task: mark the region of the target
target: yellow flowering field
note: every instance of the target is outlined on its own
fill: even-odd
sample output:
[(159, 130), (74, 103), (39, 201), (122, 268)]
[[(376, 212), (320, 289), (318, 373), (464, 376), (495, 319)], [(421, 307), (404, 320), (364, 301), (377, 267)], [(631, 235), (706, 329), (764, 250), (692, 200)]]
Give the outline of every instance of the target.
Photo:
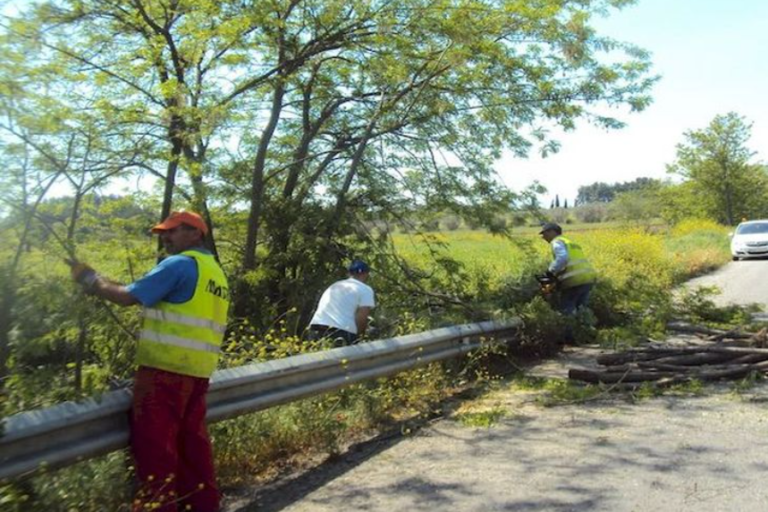
[[(571, 232), (564, 226), (564, 234), (581, 245), (604, 281), (608, 280), (618, 287), (625, 285), (629, 276), (641, 274), (658, 286), (668, 287), (686, 278), (720, 266), (729, 260), (727, 228), (710, 221), (687, 220), (674, 227), (651, 232), (640, 228), (628, 228), (619, 226)], [(423, 235), (397, 234), (394, 238), (396, 248), (409, 263), (421, 268), (430, 268), (435, 256), (450, 257), (460, 262), (469, 273), (482, 275), (500, 283), (506, 277), (521, 277), (528, 273), (543, 272), (550, 258), (549, 245), (529, 230), (524, 234), (513, 233), (507, 238), (480, 231), (450, 231)]]

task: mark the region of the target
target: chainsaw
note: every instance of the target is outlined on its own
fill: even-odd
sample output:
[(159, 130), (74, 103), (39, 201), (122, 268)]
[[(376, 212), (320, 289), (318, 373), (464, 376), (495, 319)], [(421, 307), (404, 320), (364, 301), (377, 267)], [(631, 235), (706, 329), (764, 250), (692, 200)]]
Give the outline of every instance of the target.
[(544, 274), (537, 274), (534, 276), (539, 284), (540, 290), (543, 296), (547, 297), (553, 294), (557, 290), (558, 281), (556, 277), (550, 273)]

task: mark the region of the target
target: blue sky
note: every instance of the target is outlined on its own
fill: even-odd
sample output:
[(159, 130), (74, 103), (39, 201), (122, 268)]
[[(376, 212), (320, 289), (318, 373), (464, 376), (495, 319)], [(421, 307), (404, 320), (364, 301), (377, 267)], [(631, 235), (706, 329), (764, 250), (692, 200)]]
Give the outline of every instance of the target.
[(655, 73), (662, 76), (652, 92), (654, 103), (643, 112), (620, 116), (628, 125), (621, 130), (607, 131), (581, 123), (575, 132), (558, 134), (562, 147), (559, 153), (543, 159), (533, 152), (527, 160), (505, 157), (496, 166), (503, 180), (514, 189), (519, 189), (538, 179), (550, 192), (542, 201), (546, 206), (554, 194), (571, 199), (576, 195), (578, 187), (598, 181), (612, 182), (627, 181), (643, 176), (667, 178), (665, 165), (674, 161), (676, 144), (682, 142), (685, 130), (705, 128), (716, 115), (735, 111), (753, 123), (750, 148), (758, 153), (754, 160), (768, 162), (768, 0), (639, 0), (637, 4), (614, 13), (608, 18), (595, 20), (594, 24), (601, 34), (633, 43), (651, 52)]

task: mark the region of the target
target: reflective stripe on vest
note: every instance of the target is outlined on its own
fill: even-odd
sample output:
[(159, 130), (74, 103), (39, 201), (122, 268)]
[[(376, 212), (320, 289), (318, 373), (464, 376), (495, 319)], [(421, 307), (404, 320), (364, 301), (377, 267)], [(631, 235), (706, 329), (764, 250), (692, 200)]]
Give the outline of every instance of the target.
[(560, 240), (565, 244), (568, 254), (568, 261), (564, 270), (558, 277), (563, 288), (570, 288), (595, 282), (597, 274), (584, 254), (581, 246), (562, 236), (558, 236), (553, 240)]
[(207, 328), (222, 334), (226, 331), (226, 325), (219, 324), (212, 320), (189, 316), (153, 308), (146, 308), (143, 313), (143, 317), (151, 319), (182, 324), (189, 326), (196, 327)]
[(164, 334), (146, 329), (141, 330), (141, 339), (154, 342), (193, 350), (218, 354), (220, 351), (220, 347), (197, 341), (172, 335)]
[(138, 365), (151, 367), (185, 375), (207, 378), (216, 368), (227, 321), (227, 315), (229, 304), (229, 296), (226, 277), (212, 255), (192, 250), (180, 254), (194, 259), (197, 265), (198, 277), (193, 295), (187, 302), (181, 303), (160, 302), (152, 308), (145, 308), (143, 326), (138, 342), (136, 360)]

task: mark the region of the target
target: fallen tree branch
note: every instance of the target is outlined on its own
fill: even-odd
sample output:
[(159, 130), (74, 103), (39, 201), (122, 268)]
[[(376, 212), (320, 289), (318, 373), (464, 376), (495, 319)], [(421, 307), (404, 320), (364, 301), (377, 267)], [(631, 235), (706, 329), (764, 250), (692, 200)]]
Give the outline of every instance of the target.
[[(752, 372), (765, 373), (768, 369), (768, 360), (758, 363), (721, 366), (714, 369), (706, 367), (702, 368), (692, 367), (678, 367), (670, 365), (664, 365), (657, 369), (638, 369), (634, 371), (627, 371), (623, 372), (609, 371), (604, 372), (579, 369), (569, 369), (569, 379), (582, 381), (590, 383), (601, 383), (608, 384), (622, 381), (629, 383), (634, 382), (661, 381), (665, 379), (673, 379), (680, 382), (694, 379), (698, 380), (709, 381), (725, 379), (732, 379), (745, 377)], [(676, 368), (671, 371), (662, 368)]]
[(648, 361), (680, 356), (687, 356), (705, 353), (730, 354), (734, 357), (750, 355), (765, 355), (768, 359), (768, 349), (764, 348), (737, 346), (715, 345), (711, 346), (667, 348), (655, 348), (637, 349), (615, 354), (604, 354), (597, 357), (596, 362), (603, 366), (620, 365), (632, 362)]
[(743, 333), (738, 330), (726, 331), (720, 329), (716, 329), (681, 321), (671, 321), (666, 324), (667, 329), (677, 332), (690, 334), (705, 335), (715, 337), (711, 339), (722, 339), (726, 338), (737, 339), (748, 339), (752, 337), (752, 335), (748, 333)]

